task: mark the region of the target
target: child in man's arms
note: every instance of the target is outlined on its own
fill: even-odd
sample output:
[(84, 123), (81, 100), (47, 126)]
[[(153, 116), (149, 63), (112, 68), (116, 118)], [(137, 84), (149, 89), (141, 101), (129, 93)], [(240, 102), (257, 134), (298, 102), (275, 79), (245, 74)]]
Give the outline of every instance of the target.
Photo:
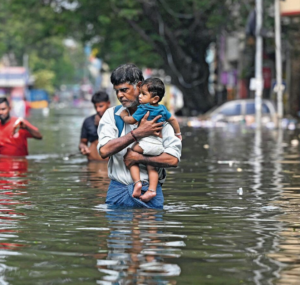
[[(164, 83), (158, 78), (149, 78), (143, 82), (141, 86), (141, 93), (139, 96), (139, 106), (135, 113), (131, 117), (126, 110), (123, 110), (120, 116), (126, 124), (134, 124), (140, 121), (149, 110), (149, 115), (148, 120), (151, 120), (159, 115), (163, 116), (156, 121), (159, 122), (164, 122), (166, 121), (171, 124), (177, 137), (182, 141), (182, 138), (179, 125), (175, 117), (171, 115), (171, 114), (164, 105), (160, 105), (158, 104), (163, 98), (165, 91)], [(134, 183), (133, 197), (139, 198), (146, 203), (156, 196), (156, 190), (158, 182), (158, 174), (154, 166), (147, 165), (149, 180), (149, 187), (147, 192), (141, 196), (141, 192), (142, 184), (140, 178), (140, 171), (138, 165), (134, 165), (129, 169)], [(161, 134), (160, 137), (154, 136), (145, 137), (134, 144), (132, 149), (137, 152), (146, 155), (153, 156), (157, 156), (164, 152), (164, 148), (162, 144)]]

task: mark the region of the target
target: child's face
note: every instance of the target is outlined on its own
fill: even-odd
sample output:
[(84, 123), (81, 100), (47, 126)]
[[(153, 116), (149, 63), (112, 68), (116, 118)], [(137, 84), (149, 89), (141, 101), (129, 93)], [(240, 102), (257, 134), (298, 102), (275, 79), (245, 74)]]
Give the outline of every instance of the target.
[(151, 105), (154, 104), (158, 103), (158, 96), (152, 96), (148, 89), (147, 85), (143, 85), (141, 88), (141, 92), (139, 96), (139, 103), (141, 104), (145, 104), (150, 103)]

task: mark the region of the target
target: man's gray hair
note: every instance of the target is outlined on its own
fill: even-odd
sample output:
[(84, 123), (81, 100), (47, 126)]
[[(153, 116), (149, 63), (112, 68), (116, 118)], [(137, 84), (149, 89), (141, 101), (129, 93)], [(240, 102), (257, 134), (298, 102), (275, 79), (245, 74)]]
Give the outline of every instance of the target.
[(111, 76), (111, 82), (114, 86), (119, 85), (125, 83), (127, 83), (131, 85), (135, 85), (139, 82), (143, 82), (144, 78), (142, 72), (136, 65), (132, 64), (123, 64), (115, 69), (112, 73)]

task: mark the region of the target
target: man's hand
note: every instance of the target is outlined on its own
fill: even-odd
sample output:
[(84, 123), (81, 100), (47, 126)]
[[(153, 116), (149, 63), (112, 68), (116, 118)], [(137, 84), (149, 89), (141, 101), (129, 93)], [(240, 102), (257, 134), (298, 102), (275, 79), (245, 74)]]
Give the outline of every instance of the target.
[(134, 151), (130, 148), (128, 148), (127, 151), (126, 155), (124, 157), (124, 162), (127, 168), (130, 169), (131, 166), (135, 164), (138, 164), (139, 162), (143, 157), (143, 155), (139, 153)]
[(80, 146), (80, 150), (83, 155), (87, 155), (90, 154), (91, 151), (90, 150), (88, 146), (86, 145), (81, 144)]
[(16, 135), (18, 133), (19, 129), (28, 129), (28, 128), (23, 118), (21, 117), (19, 117), (15, 122), (14, 126), (13, 127), (13, 131), (12, 135)]
[(22, 118), (21, 117), (16, 120), (14, 125), (13, 128), (13, 136), (16, 137), (19, 129), (24, 129), (28, 131), (32, 136), (33, 138), (38, 139), (42, 139), (42, 136), (38, 129), (32, 126), (28, 123), (27, 125), (26, 121)]
[(12, 135), (16, 134), (20, 128), (23, 129), (27, 128), (26, 127), (26, 125), (23, 119), (24, 118), (19, 117), (21, 118), (18, 118), (15, 122), (14, 126), (13, 127), (13, 131)]
[(134, 131), (135, 136), (140, 139), (141, 138), (149, 136), (159, 136), (161, 131), (163, 127), (163, 122), (156, 123), (159, 118), (161, 118), (161, 115), (157, 116), (152, 120), (148, 121), (147, 119), (149, 116), (149, 111), (148, 111), (141, 121), (139, 127), (136, 129)]

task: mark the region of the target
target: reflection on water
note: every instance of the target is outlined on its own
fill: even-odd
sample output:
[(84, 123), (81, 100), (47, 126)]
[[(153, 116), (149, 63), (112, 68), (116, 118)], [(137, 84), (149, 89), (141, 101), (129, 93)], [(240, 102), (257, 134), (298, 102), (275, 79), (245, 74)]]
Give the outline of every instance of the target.
[[(24, 218), (24, 213), (18, 212), (15, 210), (15, 206), (21, 203), (16, 198), (15, 200), (16, 195), (22, 195), (26, 193), (26, 188), (28, 181), (25, 179), (27, 170), (28, 163), (26, 158), (20, 158), (0, 157), (0, 280), (1, 284), (7, 284), (4, 280), (4, 271), (15, 270), (16, 268), (8, 266), (5, 261), (8, 256), (15, 255), (19, 255), (19, 251), (24, 245), (23, 243), (15, 240), (18, 236), (19, 227), (18, 226), (19, 221)], [(13, 238), (12, 242), (8, 241)]]
[[(79, 133), (84, 116), (72, 116), (71, 112), (66, 116), (62, 114), (44, 118), (37, 116), (30, 119), (44, 134), (44, 142), (29, 141), (30, 156), (26, 158), (0, 158), (0, 284), (226, 284), (299, 284), (300, 270), (298, 251), (300, 234), (299, 211), (300, 154), (298, 146), (291, 145), (291, 140), (296, 138), (298, 133), (289, 131), (264, 130), (257, 132), (237, 126), (229, 126), (225, 129), (199, 129), (183, 128), (184, 140), (182, 161), (177, 169), (168, 169), (168, 179), (164, 185), (165, 203), (164, 210), (134, 209), (110, 209), (105, 206), (105, 197), (109, 182), (105, 162), (88, 162), (78, 152)], [(238, 188), (243, 188), (243, 196), (237, 193)]]
[[(181, 255), (181, 247), (185, 246), (182, 237), (174, 236), (170, 233), (166, 233), (162, 229), (174, 223), (163, 222), (163, 213), (152, 210), (146, 212), (142, 212), (138, 210), (128, 210), (114, 209), (107, 211), (106, 217), (108, 220), (108, 225), (110, 232), (107, 238), (104, 247), (108, 247), (103, 256), (97, 260), (97, 266), (100, 272), (104, 273), (103, 281), (113, 282), (113, 284), (164, 284), (165, 277), (178, 276), (181, 270), (177, 264), (167, 263), (168, 259), (173, 258), (179, 258)], [(169, 279), (168, 284), (177, 284), (175, 280)], [(98, 282), (98, 284), (107, 284), (104, 282)]]
[(299, 160), (300, 156), (297, 148), (291, 148), (289, 152), (282, 153), (283, 146), (281, 148), (281, 152), (277, 157), (280, 163), (276, 163), (279, 165), (278, 170), (277, 177), (285, 177), (284, 182), (278, 181), (281, 185), (282, 190), (277, 199), (273, 201), (273, 205), (281, 208), (283, 213), (277, 217), (279, 223), (283, 225), (277, 241), (277, 251), (269, 254), (269, 257), (275, 260), (283, 268), (278, 275), (276, 284), (299, 284), (300, 276), (300, 263), (299, 256), (300, 244), (299, 240), (300, 236), (299, 217), (300, 210), (299, 205), (299, 194), (300, 187), (299, 182), (300, 174), (299, 165), (300, 161)]
[[(88, 174), (87, 179), (87, 183), (92, 187), (98, 189), (105, 187), (109, 188), (108, 187), (110, 181), (108, 177), (108, 173), (107, 164), (106, 162), (92, 161), (84, 165), (83, 172), (85, 167)], [(107, 195), (103, 196), (106, 197), (106, 196)]]

